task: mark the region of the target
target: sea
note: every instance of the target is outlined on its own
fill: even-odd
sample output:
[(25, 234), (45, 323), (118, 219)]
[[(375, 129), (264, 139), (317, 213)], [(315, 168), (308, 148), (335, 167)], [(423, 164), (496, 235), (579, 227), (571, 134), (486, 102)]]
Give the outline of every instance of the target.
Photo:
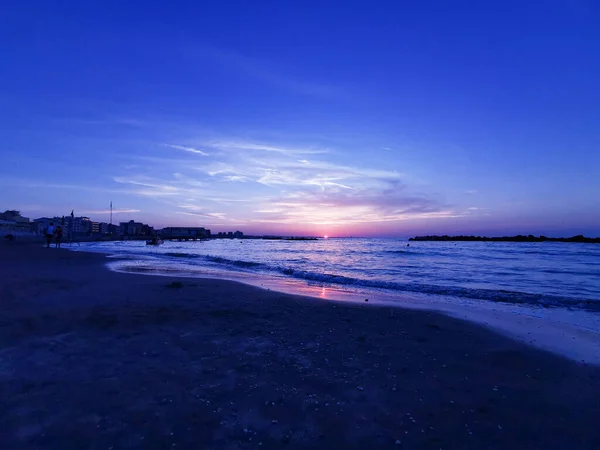
[(166, 242), (159, 246), (149, 246), (143, 241), (118, 241), (86, 243), (72, 249), (108, 253), (111, 257), (108, 267), (114, 270), (155, 275), (230, 279), (271, 289), (326, 298), (356, 301), (406, 302), (407, 298), (416, 303), (443, 297), (445, 303), (511, 304), (539, 308), (560, 308), (600, 313), (600, 245), (590, 244), (550, 242), (528, 243), (498, 242), (409, 242), (405, 239), (330, 238), (309, 240), (218, 239), (202, 241)]

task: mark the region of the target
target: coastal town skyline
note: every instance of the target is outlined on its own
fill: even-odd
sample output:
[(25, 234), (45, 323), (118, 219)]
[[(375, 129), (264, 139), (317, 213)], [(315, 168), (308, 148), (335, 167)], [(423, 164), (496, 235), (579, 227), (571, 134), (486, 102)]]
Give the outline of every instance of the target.
[[(111, 236), (117, 239), (121, 239), (126, 236), (143, 238), (151, 236), (171, 237), (175, 235), (175, 241), (193, 232), (194, 238), (295, 238), (299, 239), (336, 238), (363, 238), (367, 236), (305, 235), (293, 235), (259, 234), (245, 235), (241, 230), (231, 231), (220, 231), (207, 229), (197, 224), (193, 226), (166, 226), (158, 227), (131, 219), (120, 220), (113, 223), (111, 210), (111, 218), (109, 222), (96, 221), (86, 216), (75, 216), (74, 211), (69, 215), (53, 215), (31, 219), (22, 215), (20, 211), (12, 209), (0, 214), (0, 236), (4, 234), (20, 236), (37, 235), (43, 235), (48, 225), (63, 225), (70, 237), (78, 238), (99, 238)], [(408, 241), (448, 241), (521, 242), (585, 242), (596, 243), (600, 242), (600, 236), (585, 236), (580, 234), (571, 236), (536, 236), (528, 233), (509, 236), (486, 236), (470, 234), (450, 235), (423, 235), (409, 237)], [(396, 237), (407, 238), (407, 236), (393, 236)], [(378, 236), (384, 238), (387, 236)]]
[(0, 19), (5, 35), (11, 37), (0, 74), (2, 134), (0, 188), (9, 195), (7, 205), (33, 217), (75, 212), (107, 223), (111, 199), (116, 217), (163, 226), (203, 226), (216, 230), (242, 229), (251, 234), (409, 237), (422, 234), (600, 236), (600, 209), (595, 195), (600, 190), (599, 113), (600, 39), (594, 19), (599, 9), (590, 2), (583, 10), (559, 1), (540, 6), (510, 2), (500, 5), (395, 5), (369, 9), (359, 5), (320, 5), (315, 15), (311, 8), (273, 3), (222, 5), (187, 4), (185, 15), (164, 4), (146, 8), (137, 3), (72, 5), (61, 9), (40, 1), (33, 10), (27, 5), (11, 4)]

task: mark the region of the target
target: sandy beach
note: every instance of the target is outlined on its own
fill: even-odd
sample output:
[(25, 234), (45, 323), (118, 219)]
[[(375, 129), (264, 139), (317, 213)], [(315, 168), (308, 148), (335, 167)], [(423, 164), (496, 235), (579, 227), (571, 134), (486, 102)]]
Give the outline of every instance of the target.
[(105, 255), (43, 248), (32, 244), (0, 243), (0, 449), (252, 449), (396, 449), (600, 449), (600, 367), (580, 364), (508, 339), (476, 325), (431, 312), (377, 306), (346, 304), (278, 293), (228, 281), (204, 279), (181, 279), (117, 273), (105, 269)]

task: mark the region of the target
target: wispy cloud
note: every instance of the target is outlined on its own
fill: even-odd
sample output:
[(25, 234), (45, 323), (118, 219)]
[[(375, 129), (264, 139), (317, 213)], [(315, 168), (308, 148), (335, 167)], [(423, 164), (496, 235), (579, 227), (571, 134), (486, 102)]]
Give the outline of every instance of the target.
[(226, 175), (225, 178), (227, 181), (236, 182), (247, 182), (248, 180), (246, 177), (237, 175)]
[(221, 141), (217, 140), (205, 143), (206, 146), (224, 150), (244, 150), (268, 152), (273, 152), (291, 156), (294, 155), (313, 154), (312, 155), (328, 153), (328, 149), (308, 148), (292, 148), (267, 144), (242, 141)]
[(174, 149), (183, 151), (200, 155), (205, 156), (209, 156), (209, 154), (203, 151), (196, 148), (187, 146), (170, 144), (162, 144), (166, 147), (169, 147)]
[(469, 190), (465, 191), (466, 194), (471, 195), (476, 194), (478, 191), (474, 189), (473, 190)]
[(341, 87), (317, 82), (301, 80), (294, 76), (286, 74), (281, 68), (276, 66), (273, 62), (262, 59), (250, 57), (209, 47), (195, 48), (194, 54), (204, 58), (209, 58), (225, 67), (242, 73), (257, 80), (278, 88), (306, 95), (322, 97), (335, 97), (339, 96), (344, 92)]
[(455, 212), (436, 197), (411, 194), (402, 189), (394, 191), (388, 190), (365, 189), (351, 192), (345, 191), (322, 194), (311, 191), (303, 191), (277, 198), (273, 198), (270, 203), (273, 207), (269, 209), (258, 210), (262, 217), (255, 219), (261, 222), (275, 222), (291, 224), (300, 222), (322, 225), (340, 225), (354, 223), (399, 221), (412, 219), (462, 217), (467, 213)]
[(188, 192), (194, 192), (190, 189), (185, 189), (179, 186), (164, 183), (160, 180), (145, 176), (140, 176), (131, 178), (123, 177), (114, 177), (114, 181), (121, 184), (133, 186), (135, 188), (125, 191), (127, 193), (140, 196), (157, 198), (167, 196), (174, 197), (179, 196)]
[(216, 161), (195, 168), (200, 172), (204, 172), (216, 180), (237, 181), (242, 179), (248, 182), (252, 181), (269, 186), (324, 186), (348, 189), (353, 189), (363, 184), (392, 183), (399, 183), (405, 174), (395, 171), (354, 167), (326, 162), (321, 160), (297, 160), (286, 155), (279, 157), (264, 155), (236, 155), (236, 157), (227, 162)]
[(194, 216), (204, 217), (206, 218), (222, 220), (226, 219), (225, 214), (223, 213), (209, 213), (195, 212), (183, 211), (179, 211), (175, 214)]
[(440, 197), (415, 190), (416, 186), (407, 186), (406, 174), (398, 170), (339, 163), (340, 153), (312, 146), (282, 145), (262, 141), (250, 141), (232, 138), (207, 141), (202, 141), (201, 148), (214, 148), (210, 158), (182, 160), (171, 164), (162, 164), (155, 157), (135, 173), (114, 177), (115, 182), (129, 187), (128, 193), (154, 199), (171, 212), (184, 216), (203, 218), (205, 224), (249, 224), (253, 223), (335, 225), (401, 221), (413, 219), (437, 219), (461, 217), (473, 214), (475, 210), (458, 210), (450, 206)]

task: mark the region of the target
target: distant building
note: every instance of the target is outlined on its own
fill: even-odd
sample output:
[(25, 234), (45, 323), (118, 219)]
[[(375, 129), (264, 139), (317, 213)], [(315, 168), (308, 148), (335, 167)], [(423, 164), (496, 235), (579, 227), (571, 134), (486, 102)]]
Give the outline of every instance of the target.
[(115, 236), (119, 234), (119, 226), (114, 224), (107, 224), (108, 234), (111, 235), (115, 235)]
[(141, 234), (142, 223), (131, 220), (128, 222), (120, 222), (119, 227), (119, 234), (123, 236), (137, 236)]
[(20, 212), (16, 210), (8, 210), (3, 213), (0, 213), (0, 237), (8, 235), (16, 236), (33, 235), (37, 232), (34, 224), (28, 218), (21, 216)]
[(67, 232), (67, 234), (72, 233), (72, 235), (83, 235), (88, 236), (92, 234), (92, 222), (89, 217), (76, 217), (66, 216), (64, 219), (64, 223), (63, 227)]
[(141, 235), (146, 236), (151, 236), (155, 234), (154, 232), (154, 228), (152, 226), (145, 224), (143, 224), (141, 230)]
[(120, 226), (114, 225), (104, 222), (91, 222), (91, 231), (92, 235), (117, 235), (119, 232)]
[(152, 226), (131, 220), (128, 222), (121, 222), (119, 226), (119, 234), (123, 236), (149, 236), (154, 234), (154, 230)]
[(169, 239), (174, 238), (178, 239), (193, 238), (209, 238), (211, 234), (210, 235), (210, 230), (203, 227), (168, 227), (161, 229), (159, 234), (163, 238)]
[(221, 238), (230, 238), (228, 239), (235, 238), (243, 238), (244, 234), (240, 231), (236, 231), (234, 232), (228, 231), (230, 232), (219, 232), (215, 235), (212, 237)]
[(37, 233), (32, 227), (30, 222), (18, 223), (13, 221), (9, 221), (0, 219), (0, 238), (8, 235), (19, 236), (35, 236)]
[(0, 220), (7, 221), (7, 222), (24, 223), (28, 223), (30, 222), (29, 218), (21, 216), (20, 211), (16, 210), (7, 210), (3, 213), (0, 213)]
[(100, 222), (102, 223), (99, 223), (99, 233), (103, 235), (111, 234), (110, 229), (110, 224), (104, 222)]
[(91, 225), (91, 231), (92, 235), (104, 235), (115, 234), (117, 233), (116, 229), (119, 227), (113, 226), (115, 229), (112, 234), (111, 231), (111, 225), (105, 222), (92, 222)]

